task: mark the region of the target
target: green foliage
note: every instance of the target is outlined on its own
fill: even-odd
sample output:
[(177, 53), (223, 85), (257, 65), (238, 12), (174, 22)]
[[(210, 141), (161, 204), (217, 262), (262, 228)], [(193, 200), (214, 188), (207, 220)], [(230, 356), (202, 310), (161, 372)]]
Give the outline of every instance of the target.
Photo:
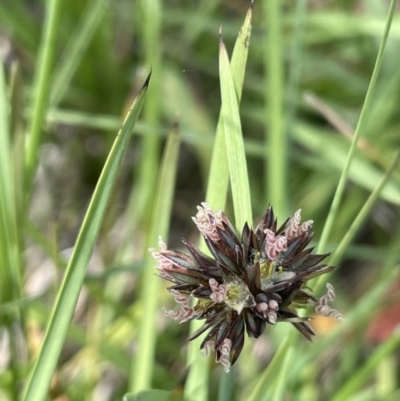
[[(399, 168), (400, 128), (399, 17), (395, 0), (389, 4), (377, 0), (323, 3), (264, 0), (248, 4), (238, 1), (85, 0), (32, 2), (21, 0), (0, 3), (0, 183), (0, 399), (38, 401), (65, 397), (71, 400), (243, 400), (398, 400), (400, 385), (398, 371), (399, 334), (386, 328), (395, 326), (398, 310), (400, 219), (400, 173)], [(161, 307), (172, 308), (172, 297), (156, 274), (155, 262), (147, 248), (156, 248), (159, 234), (171, 248), (178, 248), (182, 237), (198, 241), (190, 218), (204, 199), (214, 209), (222, 208), (238, 227), (262, 214), (271, 202), (279, 220), (301, 208), (304, 220), (314, 219), (314, 242), (320, 252), (332, 252), (329, 263), (342, 266), (328, 279), (336, 284), (335, 308), (344, 313), (345, 321), (339, 325), (326, 319), (315, 318), (316, 341), (308, 345), (289, 325), (279, 324), (257, 340), (249, 338), (235, 368), (229, 375), (198, 351), (201, 338), (187, 344), (188, 335), (199, 327), (199, 322), (179, 325), (163, 316)], [(320, 295), (328, 277), (321, 276), (313, 286)], [(153, 72), (148, 91), (140, 90), (151, 67)]]
[(45, 399), (45, 395), (49, 385), (73, 314), (83, 282), (87, 266), (94, 247), (117, 175), (119, 166), (130, 139), (135, 123), (141, 109), (148, 84), (149, 76), (139, 94), (135, 100), (117, 136), (100, 176), (78, 235), (70, 261), (66, 269), (65, 275), (51, 316), (48, 325), (41, 349), (34, 366), (24, 394), (24, 400), (40, 400)]

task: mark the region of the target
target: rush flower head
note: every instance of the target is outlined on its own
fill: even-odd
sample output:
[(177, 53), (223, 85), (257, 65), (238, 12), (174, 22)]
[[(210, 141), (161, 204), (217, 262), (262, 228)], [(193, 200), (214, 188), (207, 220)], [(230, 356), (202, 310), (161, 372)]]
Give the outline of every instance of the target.
[[(166, 244), (160, 239), (159, 243), (160, 251), (150, 249), (158, 263), (159, 276), (173, 283), (169, 289), (181, 310), (165, 310), (166, 315), (181, 322), (189, 321), (194, 319), (205, 320), (204, 325), (189, 338), (191, 340), (208, 331), (201, 345), (205, 355), (215, 350), (216, 361), (221, 363), (226, 371), (238, 359), (244, 344), (245, 331), (251, 337), (259, 337), (268, 325), (274, 325), (280, 322), (290, 322), (310, 341), (315, 334), (307, 321), (311, 318), (298, 316), (296, 308), (308, 306), (314, 306), (317, 313), (342, 319), (341, 314), (328, 305), (328, 301), (333, 301), (335, 297), (332, 285), (328, 284), (328, 293), (319, 299), (304, 285), (309, 279), (331, 271), (334, 267), (319, 263), (329, 254), (312, 255), (313, 248), (306, 248), (313, 236), (311, 220), (301, 223), (300, 209), (278, 228), (272, 208), (270, 206), (254, 231), (245, 223), (240, 238), (223, 211), (214, 212), (206, 203), (202, 204), (193, 220), (204, 238), (212, 257), (203, 253), (184, 238), (183, 242), (189, 253), (168, 250)], [(190, 303), (190, 298), (194, 298), (195, 302)]]

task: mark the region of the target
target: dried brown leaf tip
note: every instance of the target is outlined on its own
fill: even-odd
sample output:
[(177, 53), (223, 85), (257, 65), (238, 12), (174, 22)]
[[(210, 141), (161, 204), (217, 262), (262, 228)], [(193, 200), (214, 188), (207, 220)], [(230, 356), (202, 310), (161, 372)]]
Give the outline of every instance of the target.
[[(270, 206), (254, 231), (245, 223), (240, 238), (227, 217), (222, 211), (215, 212), (203, 202), (193, 220), (203, 236), (212, 256), (204, 254), (188, 241), (182, 240), (189, 253), (169, 250), (160, 238), (160, 251), (150, 249), (158, 263), (159, 276), (173, 283), (169, 289), (180, 308), (179, 310), (165, 310), (166, 314), (176, 320), (184, 322), (196, 319), (205, 321), (204, 325), (190, 337), (190, 341), (208, 330), (201, 346), (206, 356), (213, 350), (217, 361), (221, 363), (227, 372), (240, 355), (244, 343), (245, 331), (251, 337), (259, 337), (263, 332), (267, 324), (274, 325), (280, 322), (290, 322), (310, 341), (315, 334), (307, 322), (310, 318), (297, 315), (297, 308), (313, 305), (317, 313), (342, 319), (342, 315), (327, 304), (335, 298), (333, 287), (328, 283), (328, 293), (319, 299), (304, 285), (309, 279), (331, 271), (334, 267), (319, 263), (329, 254), (318, 255), (312, 254), (313, 248), (306, 248), (312, 238), (312, 220), (301, 223), (300, 209), (279, 227)], [(194, 303), (189, 302), (191, 297), (195, 299)]]

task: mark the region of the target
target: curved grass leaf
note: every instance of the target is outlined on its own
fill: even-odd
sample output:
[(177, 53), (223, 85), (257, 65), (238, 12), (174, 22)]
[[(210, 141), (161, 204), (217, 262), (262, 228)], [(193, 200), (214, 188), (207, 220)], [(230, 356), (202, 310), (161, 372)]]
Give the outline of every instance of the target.
[(133, 104), (116, 138), (99, 179), (79, 233), (71, 259), (66, 270), (65, 276), (52, 313), (41, 349), (32, 371), (23, 397), (23, 401), (41, 401), (45, 399), (50, 382), (60, 354), (67, 331), (83, 282), (87, 265), (93, 250), (113, 187), (123, 155), (126, 149), (136, 121), (142, 106), (150, 77), (150, 74)]

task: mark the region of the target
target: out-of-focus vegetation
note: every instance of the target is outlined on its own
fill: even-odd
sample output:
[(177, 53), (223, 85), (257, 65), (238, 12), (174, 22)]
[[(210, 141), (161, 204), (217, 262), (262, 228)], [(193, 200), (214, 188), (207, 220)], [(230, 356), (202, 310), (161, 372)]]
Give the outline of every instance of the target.
[[(0, 82), (0, 400), (20, 400), (39, 353), (61, 283), (96, 184), (126, 114), (152, 68), (152, 76), (139, 118), (114, 184), (73, 316), (55, 370), (43, 367), (53, 377), (47, 397), (52, 400), (120, 400), (126, 392), (146, 388), (172, 391), (169, 399), (180, 399), (187, 377), (188, 325), (178, 325), (164, 316), (160, 306), (172, 307), (172, 298), (162, 283), (149, 285), (152, 274), (147, 248), (156, 246), (159, 233), (172, 249), (181, 247), (182, 236), (196, 243), (199, 237), (190, 218), (206, 196), (213, 146), (221, 104), (219, 72), (219, 27), (230, 55), (250, 4), (243, 0), (118, 0), (53, 1), (4, 0), (0, 2), (0, 53), (4, 69)], [(389, 2), (378, 0), (340, 1), (298, 1), (254, 0), (252, 30), (240, 107), (253, 214), (256, 220), (272, 202), (280, 221), (301, 207), (304, 220), (313, 219), (316, 246), (325, 225), (363, 105), (387, 21)], [(318, 338), (310, 345), (289, 325), (280, 324), (256, 340), (249, 338), (231, 379), (227, 381), (221, 367), (208, 360), (210, 379), (198, 392), (187, 392), (197, 401), (230, 399), (229, 388), (234, 400), (332, 400), (339, 401), (396, 400), (400, 398), (399, 355), (400, 339), (394, 328), (400, 323), (400, 224), (400, 171), (396, 167), (349, 245), (333, 262), (341, 266), (329, 279), (336, 287), (335, 307), (346, 317), (343, 325), (324, 317), (312, 321)], [(400, 9), (396, 9), (372, 99), (364, 119), (343, 194), (325, 249), (333, 253), (387, 170), (400, 147)], [(147, 337), (138, 334), (145, 320), (155, 318), (155, 350), (149, 349), (146, 372), (151, 371), (150, 384), (140, 378), (142, 367), (137, 361)], [(234, 217), (232, 197), (229, 191), (225, 212)], [(192, 376), (189, 380), (192, 390), (197, 387)], [(152, 302), (142, 292), (148, 289)]]

